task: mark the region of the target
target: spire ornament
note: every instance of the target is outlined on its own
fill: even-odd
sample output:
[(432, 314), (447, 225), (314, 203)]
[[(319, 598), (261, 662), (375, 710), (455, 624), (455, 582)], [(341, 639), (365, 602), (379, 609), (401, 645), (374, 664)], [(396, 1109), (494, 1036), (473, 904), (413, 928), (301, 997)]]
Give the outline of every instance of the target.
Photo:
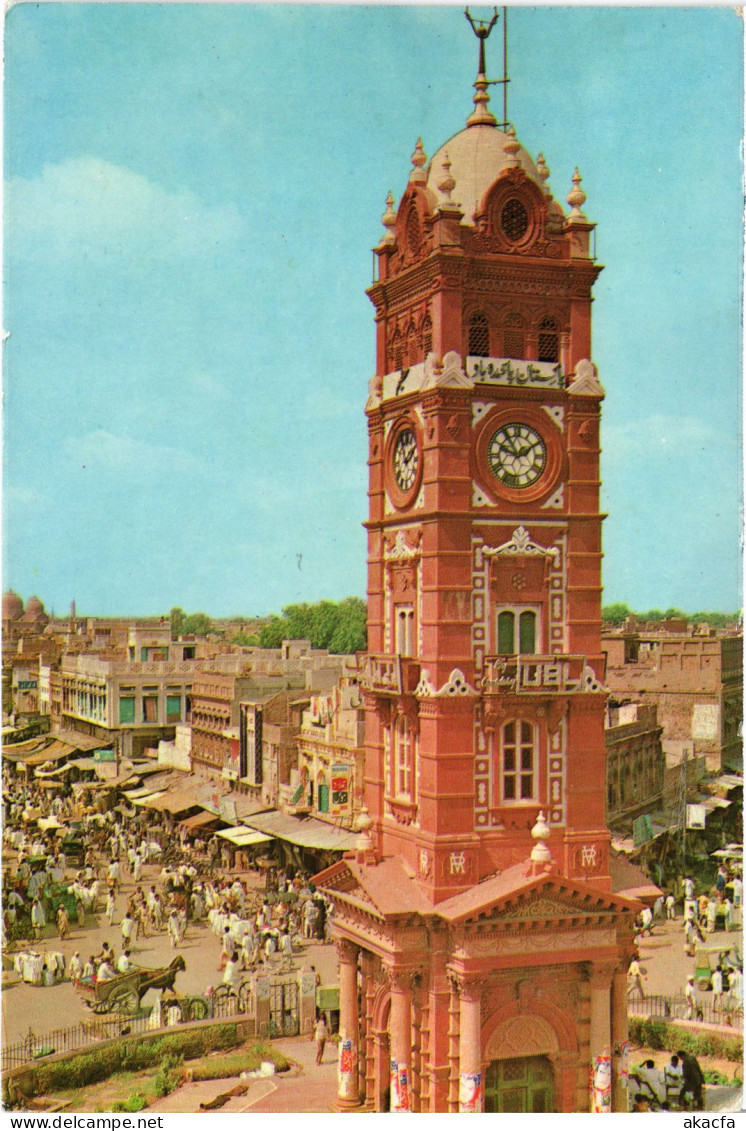
[(421, 137), (418, 137), (411, 159), (413, 168), (409, 176), (409, 182), (425, 184), (427, 177), (424, 167), (427, 162), (427, 156), (424, 150)]
[(494, 14), (488, 25), (483, 22), (475, 22), (467, 8), (465, 14), (479, 43), (479, 53), (478, 74), (474, 85), (476, 93), (473, 98), (475, 109), (466, 122), (466, 126), (481, 125), (497, 126), (497, 120), (488, 108), (489, 98), (488, 89), (489, 83), (486, 77), (485, 48), (485, 43), (498, 19), (497, 9), (493, 8)]
[(587, 218), (581, 209), (587, 198), (587, 196), (580, 186), (582, 178), (577, 167), (572, 178), (573, 188), (566, 198), (567, 203), (571, 205), (572, 210), (568, 219), (569, 221), (578, 220), (585, 221)]
[(507, 129), (507, 139), (503, 146), (503, 151), (507, 154), (505, 165), (509, 168), (516, 168), (520, 166), (520, 162), (517, 155), (520, 149), (519, 143), (517, 139), (514, 127), (511, 123)]
[(546, 164), (543, 152), (539, 152), (537, 159), (536, 166), (538, 174), (541, 180), (544, 193), (549, 197), (552, 196), (548, 183), (551, 171)]
[(442, 163), (443, 174), (437, 184), (438, 188), (444, 197), (443, 203), (447, 205), (456, 204), (451, 195), (456, 183), (451, 173), (451, 164), (447, 150), (444, 154), (444, 159)]
[(386, 206), (386, 210), (381, 218), (382, 223), (385, 229), (385, 233), (380, 242), (380, 246), (393, 246), (396, 242), (395, 232), (396, 218), (396, 213), (393, 208), (394, 202), (393, 194), (390, 190), (385, 200)]

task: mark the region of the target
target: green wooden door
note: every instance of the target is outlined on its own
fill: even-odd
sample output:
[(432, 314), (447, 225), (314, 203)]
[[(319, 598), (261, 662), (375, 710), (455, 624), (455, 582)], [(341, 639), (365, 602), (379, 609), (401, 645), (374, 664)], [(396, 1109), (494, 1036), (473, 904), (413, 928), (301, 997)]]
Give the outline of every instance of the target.
[(318, 811), (326, 814), (329, 810), (329, 786), (326, 784), (319, 783), (318, 788)]
[(494, 1061), (488, 1067), (485, 1076), (485, 1113), (532, 1113), (553, 1112), (553, 1074), (550, 1062), (545, 1056)]

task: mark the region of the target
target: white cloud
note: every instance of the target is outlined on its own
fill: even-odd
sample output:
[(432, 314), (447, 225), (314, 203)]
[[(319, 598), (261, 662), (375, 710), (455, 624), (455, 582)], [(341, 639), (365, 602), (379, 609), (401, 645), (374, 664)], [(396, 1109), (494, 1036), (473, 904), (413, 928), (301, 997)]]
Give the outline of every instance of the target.
[(4, 494), (6, 503), (10, 505), (17, 504), (23, 506), (38, 505), (47, 501), (47, 497), (43, 494), (34, 488), (26, 487), (5, 487)]
[(70, 258), (107, 261), (132, 260), (140, 267), (152, 261), (187, 257), (213, 250), (217, 245), (236, 239), (241, 230), (242, 220), (235, 206), (208, 206), (189, 191), (171, 192), (136, 172), (90, 155), (45, 165), (40, 175), (33, 179), (11, 178), (7, 185), (5, 201), (8, 250), (27, 257), (65, 259)]
[(200, 465), (199, 457), (180, 449), (149, 443), (143, 440), (98, 429), (77, 437), (70, 437), (64, 441), (63, 448), (66, 456), (81, 467), (95, 471), (149, 475), (155, 472), (194, 472)]

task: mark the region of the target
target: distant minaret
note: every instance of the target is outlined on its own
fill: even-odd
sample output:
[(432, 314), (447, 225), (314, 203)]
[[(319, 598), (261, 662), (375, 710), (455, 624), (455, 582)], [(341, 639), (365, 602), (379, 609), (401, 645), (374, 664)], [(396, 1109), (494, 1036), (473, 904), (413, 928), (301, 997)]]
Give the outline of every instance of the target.
[(70, 631), (74, 632), (76, 623), (76, 607), (74, 598), (71, 602), (70, 611), (70, 626), (69, 624)]

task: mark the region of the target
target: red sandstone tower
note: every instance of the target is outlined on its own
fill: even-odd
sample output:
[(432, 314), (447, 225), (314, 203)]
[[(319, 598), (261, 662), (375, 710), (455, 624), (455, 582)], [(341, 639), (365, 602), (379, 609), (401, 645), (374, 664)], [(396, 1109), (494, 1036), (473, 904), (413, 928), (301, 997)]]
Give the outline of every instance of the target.
[[(418, 140), (407, 185), (396, 212), (389, 196), (378, 254), (378, 277), (368, 292), (376, 311), (377, 369), (369, 390), (368, 653), (363, 681), (366, 704), (366, 804), (359, 851), (318, 879), (334, 894), (341, 959), (342, 1027), (339, 1103), (420, 1111), (588, 1110), (588, 1072), (623, 1042), (626, 1031), (625, 975), (633, 907), (610, 894), (609, 834), (604, 825), (604, 678), (601, 644), (600, 384), (591, 357), (591, 288), (598, 274), (577, 171), (566, 214), (551, 195), (543, 156), (534, 163), (507, 122), (499, 126), (489, 107), (482, 28), (474, 108), (464, 128), (428, 159)], [(359, 993), (366, 999), (368, 1021), (358, 1011)]]

